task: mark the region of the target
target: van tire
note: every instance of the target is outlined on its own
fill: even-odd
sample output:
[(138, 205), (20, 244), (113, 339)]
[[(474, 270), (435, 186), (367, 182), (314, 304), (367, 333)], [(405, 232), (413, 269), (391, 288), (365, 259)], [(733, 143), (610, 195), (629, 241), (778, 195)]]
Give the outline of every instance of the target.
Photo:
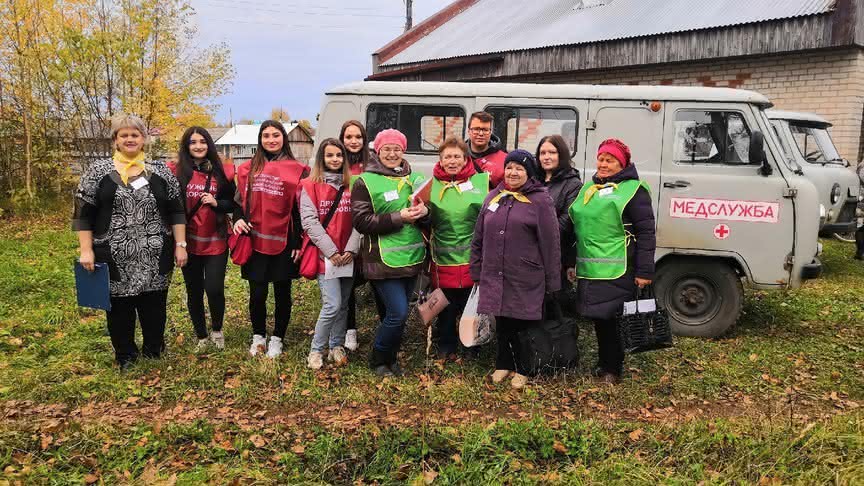
[(673, 259), (660, 265), (656, 277), (655, 289), (657, 300), (668, 312), (673, 333), (680, 336), (707, 337), (719, 337), (729, 330), (737, 321), (742, 311), (744, 298), (742, 282), (735, 270), (729, 265), (717, 260), (702, 258)]

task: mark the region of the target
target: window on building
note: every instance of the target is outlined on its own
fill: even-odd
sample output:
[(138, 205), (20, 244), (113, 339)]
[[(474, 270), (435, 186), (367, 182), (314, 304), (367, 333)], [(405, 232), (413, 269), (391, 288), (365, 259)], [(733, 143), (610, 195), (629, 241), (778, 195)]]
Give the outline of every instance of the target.
[(738, 112), (690, 110), (681, 110), (676, 113), (674, 156), (675, 162), (738, 165), (749, 165), (749, 153), (750, 133), (742, 114)]
[(464, 140), (465, 116), (465, 111), (461, 106), (443, 105), (377, 104), (370, 104), (367, 110), (366, 125), (369, 138), (372, 141), (379, 132), (389, 128), (395, 128), (407, 136), (407, 153), (437, 153), (438, 147), (450, 135)]
[(542, 108), (524, 107), (489, 106), (485, 110), (493, 116), (493, 132), (502, 142), (505, 150), (509, 151), (519, 148), (535, 152), (540, 141), (543, 137), (551, 135), (561, 135), (567, 143), (573, 155), (577, 148), (578, 112), (572, 108), (560, 108), (546, 107)]

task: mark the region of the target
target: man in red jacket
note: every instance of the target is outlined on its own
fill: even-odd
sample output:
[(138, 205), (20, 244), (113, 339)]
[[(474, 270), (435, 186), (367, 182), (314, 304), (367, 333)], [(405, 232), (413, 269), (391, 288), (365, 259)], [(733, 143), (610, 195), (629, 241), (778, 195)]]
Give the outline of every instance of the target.
[(493, 118), (491, 114), (482, 111), (473, 113), (469, 119), (468, 130), (469, 160), (479, 172), (490, 173), (491, 188), (495, 188), (502, 181), (504, 172), (504, 163), (507, 153), (501, 149), (500, 139), (492, 133)]

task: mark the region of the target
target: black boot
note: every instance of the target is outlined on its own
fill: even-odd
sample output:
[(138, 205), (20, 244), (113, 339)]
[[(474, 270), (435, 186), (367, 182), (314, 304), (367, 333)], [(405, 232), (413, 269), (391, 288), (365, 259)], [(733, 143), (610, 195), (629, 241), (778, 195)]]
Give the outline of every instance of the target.
[(393, 376), (393, 372), (390, 367), (391, 359), (390, 353), (380, 351), (373, 348), (370, 358), (370, 367), (378, 377), (384, 377)]
[(856, 253), (854, 258), (858, 260), (864, 260), (864, 224), (855, 232), (856, 249)]

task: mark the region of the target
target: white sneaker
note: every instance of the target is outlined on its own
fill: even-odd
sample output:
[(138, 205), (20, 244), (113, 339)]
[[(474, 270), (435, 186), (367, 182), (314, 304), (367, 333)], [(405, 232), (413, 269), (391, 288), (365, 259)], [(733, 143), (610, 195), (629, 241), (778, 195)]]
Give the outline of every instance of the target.
[(335, 347), (329, 351), (328, 356), (328, 361), (333, 362), (335, 366), (343, 366), (347, 364), (348, 360), (347, 355), (343, 347)]
[(274, 359), (281, 355), (283, 347), (282, 339), (274, 336), (271, 336), (266, 356), (269, 358)]
[(204, 338), (202, 339), (198, 339), (197, 346), (196, 344), (195, 351), (197, 353), (201, 353), (206, 352), (208, 347), (210, 343), (210, 339), (208, 338)]
[(323, 366), (323, 352), (316, 352), (312, 351), (308, 356), (307, 360), (307, 364), (308, 368), (315, 370), (320, 370)]
[(351, 351), (354, 351), (358, 349), (357, 333), (356, 329), (351, 329), (346, 332), (344, 347)]
[(264, 352), (267, 344), (265, 336), (259, 335), (255, 334), (257, 335), (253, 335), (253, 340), (249, 350), (250, 356), (255, 356), (259, 354)]
[(211, 333), (211, 340), (213, 344), (216, 348), (220, 350), (224, 349), (225, 345), (225, 339), (223, 333), (220, 331), (215, 331)]

